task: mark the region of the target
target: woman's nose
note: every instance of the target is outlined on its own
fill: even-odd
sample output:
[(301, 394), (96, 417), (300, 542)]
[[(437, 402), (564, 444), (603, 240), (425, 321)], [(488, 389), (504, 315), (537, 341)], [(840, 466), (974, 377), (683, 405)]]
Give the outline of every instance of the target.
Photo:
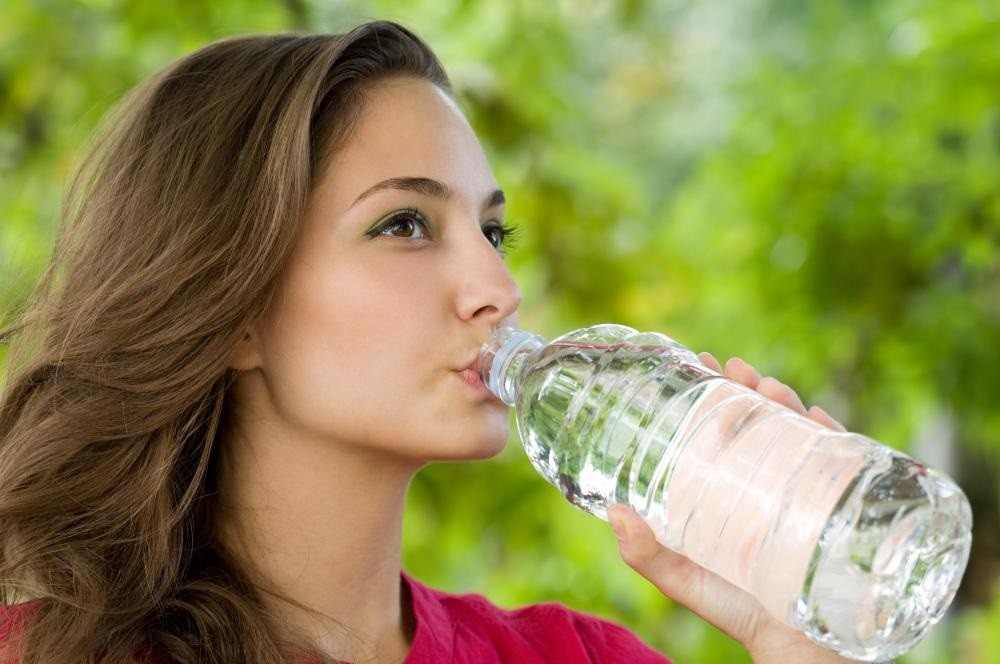
[(515, 313), (521, 301), (521, 293), (502, 256), (481, 233), (471, 249), (466, 242), (466, 247), (461, 251), (462, 257), (455, 268), (458, 282), (457, 299), (457, 313), (461, 319), (471, 321), (478, 318), (490, 324), (491, 329), (499, 326), (502, 321)]

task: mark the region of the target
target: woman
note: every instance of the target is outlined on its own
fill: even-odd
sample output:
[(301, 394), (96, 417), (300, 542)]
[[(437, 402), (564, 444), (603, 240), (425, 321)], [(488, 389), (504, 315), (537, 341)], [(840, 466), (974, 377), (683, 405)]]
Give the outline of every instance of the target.
[[(426, 588), (400, 571), (400, 534), (406, 490), (415, 473), (430, 461), (488, 458), (502, 450), (508, 435), (508, 411), (465, 371), (493, 328), (515, 322), (520, 295), (502, 259), (511, 232), (503, 223), (503, 197), (474, 134), (455, 103), (440, 63), (420, 40), (399, 25), (374, 21), (344, 35), (247, 37), (218, 42), (186, 57), (140, 86), (116, 113), (76, 181), (50, 266), (28, 311), (6, 335), (15, 342), (0, 414), (0, 572), (6, 608), (1, 624), (10, 662), (279, 662), (288, 661), (427, 662), (666, 661), (619, 626), (551, 604), (505, 613), (478, 596), (453, 596)], [(624, 560), (659, 587), (741, 641), (758, 661), (842, 661), (767, 617), (752, 599), (656, 544), (644, 522), (628, 510), (614, 510)], [(803, 412), (790, 389), (733, 359), (726, 373)], [(810, 416), (836, 427), (818, 408)]]

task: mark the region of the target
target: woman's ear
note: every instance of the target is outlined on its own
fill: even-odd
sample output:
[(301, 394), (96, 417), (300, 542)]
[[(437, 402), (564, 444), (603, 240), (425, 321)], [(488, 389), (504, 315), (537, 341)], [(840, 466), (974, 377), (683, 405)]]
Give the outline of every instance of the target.
[(229, 358), (228, 367), (235, 370), (242, 371), (246, 371), (262, 367), (260, 348), (256, 330), (251, 330), (245, 334), (243, 338), (233, 350)]

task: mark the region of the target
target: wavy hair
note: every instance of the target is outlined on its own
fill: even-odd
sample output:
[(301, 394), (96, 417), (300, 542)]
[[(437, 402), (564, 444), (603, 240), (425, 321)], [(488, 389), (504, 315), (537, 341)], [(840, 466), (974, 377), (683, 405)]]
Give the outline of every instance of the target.
[(144, 651), (158, 662), (277, 663), (302, 650), (324, 659), (312, 644), (286, 632), (263, 604), (263, 590), (216, 536), (214, 494), (226, 393), (234, 375), (226, 364), (236, 346), (268, 306), (297, 235), (310, 192), (356, 124), (371, 84), (387, 77), (413, 75), (452, 92), (439, 60), (419, 38), (398, 24), (375, 21), (340, 35), (272, 35), (239, 37), (212, 43), (158, 72), (131, 92), (112, 114), (70, 186), (53, 256), (30, 302), (0, 337), (12, 345), (5, 390), (0, 398), (0, 601), (6, 604), (32, 599), (32, 616), (13, 645), (22, 664), (135, 661)]

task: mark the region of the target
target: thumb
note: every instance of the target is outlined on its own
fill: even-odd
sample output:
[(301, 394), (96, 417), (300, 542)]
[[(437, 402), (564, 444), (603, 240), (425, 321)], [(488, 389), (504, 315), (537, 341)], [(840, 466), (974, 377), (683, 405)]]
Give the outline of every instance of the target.
[(625, 505), (614, 505), (607, 509), (608, 520), (618, 537), (620, 551), (623, 561), (668, 597), (690, 609), (741, 643), (748, 643), (754, 636), (761, 613), (759, 604), (749, 595), (657, 541), (652, 530), (642, 517)]
[(607, 508), (608, 520), (618, 538), (620, 553), (624, 562), (668, 596), (690, 607), (697, 602), (703, 578), (703, 570), (681, 555), (661, 545), (656, 539), (652, 530), (642, 517), (626, 506), (618, 504)]
[(617, 504), (609, 507), (607, 511), (608, 521), (616, 535), (623, 560), (637, 571), (655, 557), (661, 548), (648, 524), (633, 510), (623, 505)]

